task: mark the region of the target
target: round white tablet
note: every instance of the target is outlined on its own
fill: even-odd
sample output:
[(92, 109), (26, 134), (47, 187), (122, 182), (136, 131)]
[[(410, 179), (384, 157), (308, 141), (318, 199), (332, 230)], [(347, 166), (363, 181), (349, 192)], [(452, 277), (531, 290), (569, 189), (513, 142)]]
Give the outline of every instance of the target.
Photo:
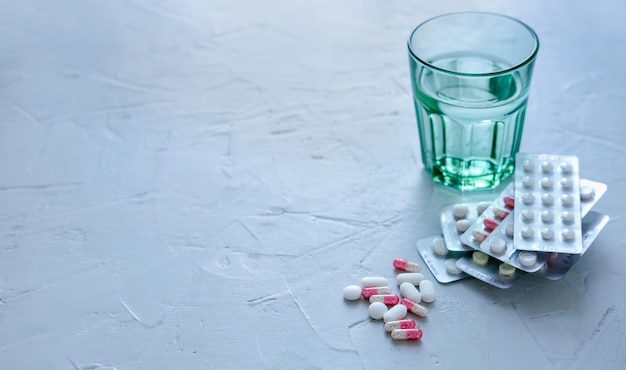
[(384, 303), (380, 302), (375, 302), (370, 304), (368, 309), (370, 317), (375, 320), (381, 320), (388, 311), (387, 307)]
[(462, 269), (461, 271), (457, 266), (456, 263), (458, 260), (458, 258), (451, 258), (445, 260), (445, 264), (446, 270), (449, 274), (453, 275), (457, 275), (462, 273)]
[(343, 290), (343, 295), (344, 299), (349, 300), (356, 300), (360, 298), (362, 290), (360, 286), (356, 285), (347, 285)]

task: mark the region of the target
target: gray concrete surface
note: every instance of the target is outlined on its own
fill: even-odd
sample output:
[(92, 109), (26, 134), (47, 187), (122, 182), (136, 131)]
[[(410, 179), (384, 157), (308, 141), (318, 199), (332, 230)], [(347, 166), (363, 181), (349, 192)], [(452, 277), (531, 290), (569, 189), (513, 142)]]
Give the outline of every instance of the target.
[[(614, 369), (625, 368), (624, 229), (626, 70), (626, 6), (620, 1), (356, 1), (219, 0), (33, 1), (1, 3), (0, 9), (0, 368), (5, 369), (431, 369)], [(341, 289), (367, 275), (395, 276), (391, 261), (397, 257), (420, 261), (414, 242), (439, 231), (438, 208), (445, 203), (492, 198), (492, 193), (465, 195), (434, 186), (422, 169), (409, 80), (406, 40), (413, 27), (433, 15), (462, 10), (492, 11), (514, 16), (532, 26), (542, 41), (531, 90), (522, 150), (533, 153), (573, 154), (580, 157), (581, 176), (608, 184), (609, 190), (594, 209), (612, 218), (595, 243), (563, 280), (551, 281), (527, 275), (506, 291), (473, 279), (440, 286), (427, 319), (418, 320), (425, 335), (420, 343), (394, 342), (383, 332), (381, 323), (369, 320), (365, 302), (344, 302)]]

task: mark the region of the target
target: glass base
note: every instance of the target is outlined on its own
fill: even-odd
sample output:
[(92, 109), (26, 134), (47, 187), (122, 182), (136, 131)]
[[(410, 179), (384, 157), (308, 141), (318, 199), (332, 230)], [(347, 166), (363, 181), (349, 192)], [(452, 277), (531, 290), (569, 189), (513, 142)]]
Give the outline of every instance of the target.
[(483, 190), (491, 190), (497, 187), (510, 178), (514, 171), (514, 165), (512, 164), (501, 171), (494, 173), (484, 174), (476, 176), (459, 176), (458, 171), (452, 172), (446, 171), (442, 171), (442, 167), (435, 166), (431, 172), (433, 182), (464, 192)]

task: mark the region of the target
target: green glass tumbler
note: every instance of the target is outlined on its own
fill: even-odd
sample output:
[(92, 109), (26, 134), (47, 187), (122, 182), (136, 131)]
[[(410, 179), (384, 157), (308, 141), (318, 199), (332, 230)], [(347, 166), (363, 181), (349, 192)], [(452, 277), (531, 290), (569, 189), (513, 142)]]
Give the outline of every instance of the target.
[(532, 29), (516, 19), (498, 14), (475, 12), (466, 12), (442, 15), (426, 21), (415, 28), (409, 37), (408, 44), (411, 79), (423, 165), (435, 182), (463, 191), (495, 188), (514, 173), (515, 154), (519, 151), (530, 84), (534, 63), (539, 47), (538, 37)]

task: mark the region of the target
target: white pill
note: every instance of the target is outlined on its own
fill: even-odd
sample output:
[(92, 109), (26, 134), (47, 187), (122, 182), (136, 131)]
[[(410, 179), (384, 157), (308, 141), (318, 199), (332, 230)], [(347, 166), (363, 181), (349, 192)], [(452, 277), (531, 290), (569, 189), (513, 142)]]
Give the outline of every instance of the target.
[(433, 282), (429, 280), (422, 280), (419, 284), (419, 290), (421, 294), (422, 301), (428, 303), (433, 302), (435, 299), (435, 291)]
[(387, 278), (383, 277), (365, 277), (361, 279), (361, 285), (363, 288), (370, 287), (383, 287), (388, 285), (388, 281)]
[(532, 161), (528, 160), (524, 160), (522, 166), (523, 164), (523, 167), (524, 171), (529, 172), (533, 171), (534, 167), (534, 165)]
[(554, 219), (553, 213), (551, 211), (547, 210), (546, 210), (541, 213), (541, 218), (543, 223), (552, 223)]
[(593, 198), (595, 194), (595, 191), (593, 187), (589, 186), (581, 186), (580, 189), (580, 196), (581, 200), (588, 200)]
[(491, 252), (498, 255), (503, 253), (506, 249), (506, 242), (503, 238), (497, 237), (493, 237), (489, 242), (489, 247)]
[(542, 239), (547, 240), (551, 240), (554, 238), (554, 234), (553, 230), (548, 228), (545, 228), (541, 230), (541, 235)]
[(561, 172), (567, 174), (572, 172), (573, 168), (572, 164), (568, 162), (562, 162), (560, 165)]
[(448, 250), (445, 244), (445, 242), (443, 238), (438, 237), (438, 238), (433, 239), (431, 243), (431, 248), (433, 252), (437, 255), (442, 256), (444, 256), (448, 254)]
[(541, 165), (542, 172), (547, 173), (552, 173), (553, 169), (553, 164), (547, 161), (543, 161)]
[(416, 287), (416, 286), (408, 282), (407, 282), (400, 284), (400, 291), (403, 297), (411, 300), (417, 303), (421, 302), (421, 294), (417, 288)]
[(379, 320), (383, 319), (385, 314), (389, 311), (387, 307), (384, 303), (380, 302), (374, 302), (370, 304), (368, 309), (370, 317), (375, 320)]
[(573, 213), (568, 211), (565, 211), (561, 214), (561, 218), (564, 224), (570, 224), (574, 222), (574, 215)]
[(518, 262), (523, 266), (528, 268), (534, 266), (537, 260), (537, 256), (536, 253), (532, 252), (523, 252), (519, 254), (518, 258)]
[(472, 236), (473, 240), (479, 243), (481, 243), (488, 235), (488, 234), (479, 229), (474, 229), (472, 232)]
[(530, 205), (534, 203), (534, 195), (531, 193), (526, 193), (522, 195), (522, 200), (525, 205)]
[[(449, 274), (453, 275), (457, 275), (462, 273), (462, 270), (458, 268), (456, 264), (458, 260), (458, 258), (450, 258), (445, 260), (444, 265), (445, 263), (446, 270)], [(416, 301), (417, 304), (420, 301)]]
[(526, 176), (522, 178), (522, 183), (523, 187), (528, 189), (533, 187), (533, 178), (528, 176)]
[(521, 233), (522, 238), (526, 239), (528, 240), (533, 238), (534, 234), (534, 232), (532, 228), (530, 227), (523, 227)]
[(397, 275), (396, 279), (399, 286), (404, 282), (408, 282), (416, 286), (424, 279), (424, 275), (421, 273), (401, 273)]
[(456, 222), (456, 229), (459, 234), (463, 233), (471, 226), (471, 222), (470, 221), (466, 219), (463, 219)]
[(453, 206), (453, 213), (454, 217), (459, 219), (461, 218), (465, 218), (468, 212), (468, 207), (465, 205), (462, 204), (458, 204)]
[(407, 307), (401, 304), (397, 304), (390, 309), (386, 312), (384, 313), (383, 317), (383, 321), (386, 323), (391, 321), (395, 321), (400, 320), (406, 317), (407, 313)]
[(541, 181), (541, 187), (545, 189), (549, 189), (552, 188), (553, 184), (553, 182), (550, 178), (544, 177)]
[(343, 290), (343, 295), (344, 299), (349, 300), (356, 300), (360, 298), (362, 290), (360, 286), (354, 285), (347, 285)]
[(574, 197), (570, 194), (563, 194), (561, 197), (561, 204), (565, 206), (570, 206), (572, 205), (574, 201)]
[(570, 178), (562, 178), (560, 181), (561, 187), (564, 189), (571, 189), (573, 186), (573, 180)]
[(477, 206), (477, 212), (479, 216), (481, 214), (489, 207), (490, 203), (491, 202), (480, 202)]
[(505, 225), (505, 233), (509, 238), (513, 238), (514, 236), (514, 223), (512, 222), (507, 222)]
[(527, 223), (532, 222), (534, 218), (534, 214), (533, 211), (529, 210), (523, 210), (521, 213), (521, 217), (523, 221)]
[(550, 193), (544, 193), (542, 196), (542, 204), (548, 206), (553, 204), (554, 200), (554, 196)]
[(568, 229), (564, 229), (562, 232), (562, 234), (563, 240), (567, 241), (571, 241), (575, 239), (575, 234), (574, 230)]

